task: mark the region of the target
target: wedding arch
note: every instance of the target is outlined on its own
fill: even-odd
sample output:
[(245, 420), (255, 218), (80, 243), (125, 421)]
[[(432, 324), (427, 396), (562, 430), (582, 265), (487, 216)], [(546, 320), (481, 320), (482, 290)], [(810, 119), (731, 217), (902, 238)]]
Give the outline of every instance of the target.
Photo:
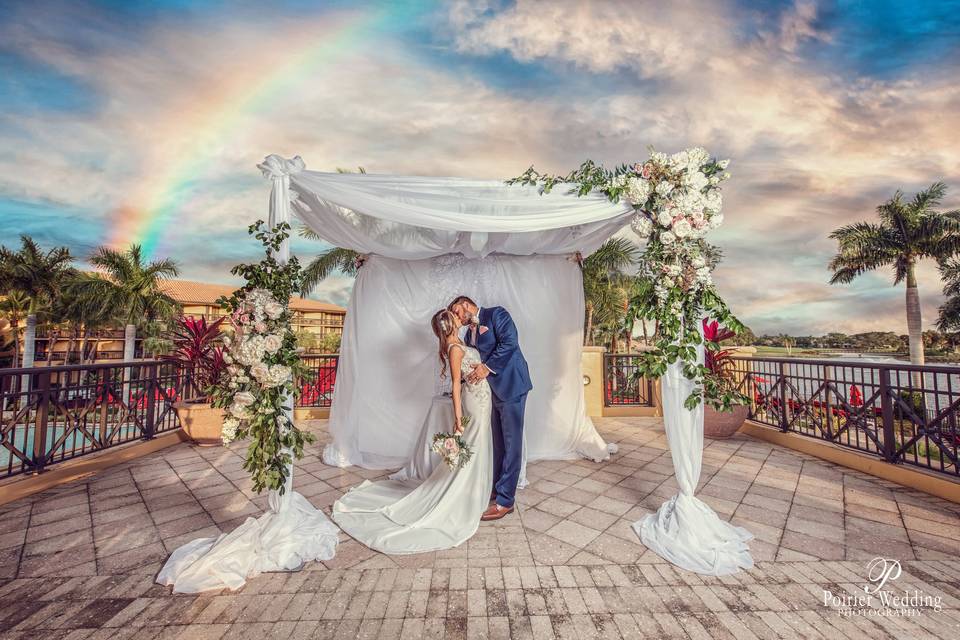
[(508, 307), (518, 327), (535, 386), (527, 400), (524, 459), (585, 457), (604, 460), (615, 448), (604, 443), (585, 413), (580, 360), (584, 300), (580, 270), (571, 257), (588, 255), (627, 224), (647, 243), (643, 264), (644, 274), (654, 285), (660, 334), (655, 351), (646, 355), (645, 372), (663, 379), (664, 422), (680, 492), (634, 526), (643, 543), (675, 564), (700, 573), (725, 574), (753, 565), (746, 543), (753, 535), (718, 518), (711, 508), (694, 495), (699, 480), (703, 445), (703, 401), (724, 409), (736, 400), (737, 392), (720, 386), (705, 368), (701, 321), (706, 315), (736, 328), (740, 326), (714, 289), (704, 236), (723, 222), (720, 184), (729, 177), (726, 160), (718, 161), (700, 147), (669, 155), (653, 151), (647, 161), (608, 170), (589, 161), (565, 176), (542, 175), (533, 168), (508, 182), (427, 177), (309, 172), (301, 159), (269, 155), (261, 167), (273, 180), (272, 208), (279, 220), (294, 213), (322, 239), (368, 256), (359, 272), (348, 307), (329, 426), (334, 441), (323, 454), (326, 463), (383, 468), (400, 466), (410, 455), (439, 376), (428, 318), (457, 294), (471, 295), (480, 304)]
[(334, 525), (293, 488), (293, 461), (308, 438), (292, 421), (292, 374), (297, 365), (285, 298), (300, 269), (285, 240), (293, 212), (323, 240), (365, 255), (348, 307), (329, 427), (334, 441), (323, 454), (327, 464), (398, 468), (411, 456), (424, 415), (437, 391), (438, 361), (427, 319), (457, 294), (468, 294), (480, 304), (508, 307), (517, 325), (534, 384), (526, 405), (525, 459), (586, 457), (601, 461), (617, 450), (604, 442), (585, 413), (580, 369), (583, 305), (582, 279), (576, 259), (588, 255), (627, 224), (647, 243), (641, 270), (657, 302), (651, 312), (659, 327), (656, 349), (644, 356), (643, 373), (663, 379), (663, 421), (680, 492), (633, 525), (642, 543), (677, 566), (703, 574), (725, 575), (753, 565), (747, 544), (753, 535), (722, 520), (696, 496), (703, 452), (703, 402), (724, 409), (739, 393), (723, 386), (704, 366), (705, 345), (700, 327), (705, 316), (739, 327), (712, 285), (706, 234), (722, 222), (720, 184), (726, 178), (725, 165), (698, 147), (669, 156), (654, 151), (646, 162), (608, 170), (588, 162), (565, 176), (544, 175), (532, 168), (508, 182), (309, 172), (301, 159), (269, 155), (259, 167), (271, 182), (269, 231), (257, 233), (268, 247), (267, 258), (258, 267), (239, 266), (249, 284), (231, 310), (277, 331), (272, 347), (257, 330), (240, 337), (229, 353), (236, 354), (235, 370), (218, 401), (230, 406), (231, 434), (254, 438), (246, 459), (256, 487), (270, 488), (268, 512), (219, 537), (194, 540), (174, 551), (157, 580), (189, 592), (242, 585), (247, 577), (265, 571), (298, 569), (304, 562), (332, 557), (337, 541)]

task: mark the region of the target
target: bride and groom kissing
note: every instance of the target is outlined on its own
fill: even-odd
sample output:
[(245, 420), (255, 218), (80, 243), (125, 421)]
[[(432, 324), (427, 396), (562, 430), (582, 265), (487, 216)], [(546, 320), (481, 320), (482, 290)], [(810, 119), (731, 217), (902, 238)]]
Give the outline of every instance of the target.
[(421, 553), (455, 547), (472, 537), (481, 521), (496, 520), (512, 513), (522, 465), (524, 409), (528, 392), (532, 389), (527, 363), (520, 349), (518, 331), (509, 313), (501, 307), (481, 308), (467, 296), (459, 296), (432, 317), (431, 326), (438, 339), (441, 374), (451, 376), (454, 419), (453, 430), (474, 453), (468, 463), (458, 469), (438, 463), (427, 479), (365, 481), (341, 497), (333, 506), (333, 518), (343, 530), (368, 547), (389, 554)]

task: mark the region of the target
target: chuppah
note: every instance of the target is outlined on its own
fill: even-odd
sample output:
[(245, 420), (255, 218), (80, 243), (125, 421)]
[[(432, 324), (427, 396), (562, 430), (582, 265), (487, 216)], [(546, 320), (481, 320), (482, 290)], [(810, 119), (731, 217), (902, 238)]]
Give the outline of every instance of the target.
[[(302, 159), (268, 156), (260, 167), (272, 181), (271, 225), (284, 225), (294, 214), (322, 239), (365, 255), (348, 307), (329, 427), (333, 440), (324, 453), (325, 463), (383, 469), (403, 467), (414, 455), (424, 417), (441, 388), (428, 319), (454, 295), (466, 293), (482, 304), (511, 308), (534, 383), (527, 405), (523, 460), (585, 458), (603, 460), (617, 450), (604, 442), (585, 413), (579, 362), (582, 342), (583, 292), (578, 260), (628, 225), (648, 243), (646, 267), (659, 301), (660, 340), (644, 366), (648, 375), (663, 376), (665, 426), (681, 493), (634, 525), (643, 543), (678, 566), (704, 574), (723, 575), (753, 565), (746, 544), (752, 535), (719, 519), (710, 507), (694, 496), (702, 456), (703, 400), (729, 405), (728, 393), (718, 391), (703, 367), (703, 339), (697, 328), (705, 314), (729, 323), (736, 322), (713, 289), (700, 240), (721, 222), (719, 187), (725, 164), (710, 158), (701, 148), (670, 155), (654, 153), (647, 162), (608, 171), (589, 162), (567, 176), (548, 176), (531, 169), (513, 181), (497, 181), (315, 172), (306, 170)], [(292, 459), (288, 452), (279, 459), (290, 461), (277, 486), (277, 517), (282, 518), (286, 504), (302, 505), (291, 485)], [(255, 542), (243, 554), (261, 553)], [(307, 552), (298, 556), (303, 561), (313, 560)]]

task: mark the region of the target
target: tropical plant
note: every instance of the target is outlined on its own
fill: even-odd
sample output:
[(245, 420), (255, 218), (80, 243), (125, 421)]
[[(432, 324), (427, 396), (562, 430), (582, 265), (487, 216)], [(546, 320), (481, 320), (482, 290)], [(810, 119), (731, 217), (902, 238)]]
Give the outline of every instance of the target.
[[(300, 295), (307, 296), (326, 278), (336, 271), (340, 271), (349, 276), (355, 276), (362, 261), (362, 254), (352, 250), (334, 247), (319, 255), (309, 263), (303, 270), (303, 282), (301, 286)], [(307, 227), (301, 227), (298, 234), (302, 237), (314, 240), (321, 240), (319, 236), (311, 229)]]
[(178, 318), (173, 324), (169, 338), (174, 348), (173, 353), (161, 356), (162, 360), (178, 363), (193, 376), (194, 386), (208, 397), (213, 393), (213, 389), (220, 381), (226, 370), (226, 363), (224, 357), (221, 327), (226, 318), (222, 317), (209, 324), (201, 317), (186, 316)]
[(90, 263), (101, 272), (82, 281), (87, 314), (104, 313), (125, 325), (124, 359), (132, 358), (137, 327), (156, 320), (174, 318), (180, 311), (180, 305), (170, 296), (162, 291), (161, 285), (164, 280), (175, 277), (178, 273), (177, 265), (172, 259), (165, 259), (147, 262), (139, 244), (132, 244), (125, 250), (118, 250), (107, 247), (99, 247), (90, 258)]
[(600, 325), (609, 325), (614, 332), (620, 330), (627, 315), (627, 289), (631, 283), (627, 270), (635, 266), (640, 254), (639, 248), (627, 238), (614, 237), (605, 243), (592, 254), (581, 262), (585, 304), (584, 333), (584, 344), (594, 344), (595, 326)]
[(26, 235), (21, 235), (21, 248), (15, 251), (0, 246), (0, 263), (3, 273), (1, 294), (9, 296), (20, 292), (29, 302), (26, 311), (26, 325), (24, 335), (24, 351), (23, 366), (30, 367), (34, 364), (37, 325), (39, 316), (45, 316), (62, 294), (68, 283), (77, 279), (79, 273), (73, 266), (73, 259), (67, 247), (56, 247), (45, 252), (33, 239)]
[(858, 222), (843, 226), (831, 233), (830, 237), (838, 242), (838, 253), (827, 266), (833, 273), (830, 284), (844, 284), (852, 282), (858, 275), (884, 267), (893, 267), (895, 285), (906, 282), (906, 311), (909, 340), (910, 359), (912, 364), (924, 364), (921, 309), (915, 269), (920, 259), (931, 258), (942, 263), (960, 251), (960, 211), (936, 211), (946, 194), (946, 185), (937, 181), (927, 189), (917, 193), (912, 200), (906, 200), (903, 191), (897, 190), (891, 199), (877, 207), (878, 223)]
[(940, 263), (940, 274), (944, 281), (943, 293), (945, 300), (939, 309), (937, 327), (942, 331), (960, 330), (960, 258), (952, 258)]
[(339, 353), (342, 335), (335, 333), (328, 333), (321, 336), (318, 341), (317, 347), (321, 353), (330, 354)]
[(17, 290), (8, 290), (0, 302), (0, 316), (6, 318), (10, 327), (11, 339), (13, 344), (12, 367), (17, 368), (20, 362), (19, 358), (20, 354), (22, 329), (20, 325), (29, 313), (31, 308), (31, 302), (29, 298), (24, 292)]
[(705, 355), (705, 366), (709, 372), (705, 377), (705, 384), (714, 387), (718, 396), (722, 396), (726, 406), (718, 407), (724, 409), (732, 405), (743, 405), (749, 403), (749, 399), (737, 390), (737, 371), (729, 349), (722, 348), (721, 344), (736, 337), (736, 332), (721, 326), (719, 322), (704, 318), (702, 322), (703, 336), (706, 344)]

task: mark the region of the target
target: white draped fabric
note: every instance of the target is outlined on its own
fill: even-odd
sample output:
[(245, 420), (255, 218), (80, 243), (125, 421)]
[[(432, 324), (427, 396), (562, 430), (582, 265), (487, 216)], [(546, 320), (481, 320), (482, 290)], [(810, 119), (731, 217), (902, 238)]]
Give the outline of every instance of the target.
[[(215, 537), (196, 539), (174, 550), (157, 577), (157, 583), (172, 586), (177, 593), (196, 593), (213, 589), (238, 589), (249, 579), (264, 572), (299, 570), (307, 562), (327, 560), (334, 558), (339, 538), (339, 530), (322, 511), (318, 510), (304, 497), (293, 490), (293, 467), (291, 463), (283, 492), (271, 490), (268, 496), (268, 510), (258, 518), (249, 518), (234, 531)], [(289, 221), (289, 174), (302, 166), (302, 160), (287, 161), (277, 158), (274, 162), (258, 165), (272, 181), (269, 224), (271, 228)], [(289, 241), (285, 241), (278, 252), (278, 261), (285, 264), (289, 259)], [(292, 402), (286, 412), (292, 418)]]
[[(703, 446), (703, 403), (692, 411), (686, 409), (683, 404), (694, 388), (693, 383), (683, 375), (681, 362), (668, 365), (667, 373), (661, 378), (665, 431), (680, 492), (661, 505), (657, 512), (647, 515), (632, 526), (645, 545), (662, 557), (682, 568), (701, 574), (718, 576), (731, 574), (754, 565), (746, 542), (754, 537), (750, 532), (720, 519), (712, 508), (694, 495), (700, 478)], [(699, 363), (704, 362), (704, 348), (698, 346)]]
[(580, 358), (582, 339), (583, 299), (581, 273), (576, 263), (561, 256), (522, 257), (497, 255), (470, 260), (458, 255), (448, 255), (426, 260), (406, 261), (372, 256), (359, 271), (346, 316), (329, 426), (334, 442), (324, 454), (328, 464), (355, 465), (371, 468), (397, 468), (409, 461), (440, 382), (438, 345), (429, 325), (430, 317), (459, 293), (472, 296), (481, 306), (497, 304), (511, 312), (519, 331), (521, 347), (528, 362), (534, 387), (527, 399), (525, 419), (526, 459), (587, 457), (598, 460), (608, 457), (607, 447), (585, 413)]
[(301, 171), (290, 176), (290, 189), (294, 196), (293, 207), (299, 218), (331, 244), (365, 253), (405, 260), (415, 260), (455, 253), (472, 258), (498, 253), (514, 255), (590, 253), (626, 224), (634, 214), (631, 208), (623, 204), (613, 204), (602, 195), (594, 194), (580, 198), (570, 196), (562, 185), (549, 194), (540, 195), (535, 187), (506, 186), (503, 182), (440, 178), (389, 176), (363, 174), (335, 174)]

